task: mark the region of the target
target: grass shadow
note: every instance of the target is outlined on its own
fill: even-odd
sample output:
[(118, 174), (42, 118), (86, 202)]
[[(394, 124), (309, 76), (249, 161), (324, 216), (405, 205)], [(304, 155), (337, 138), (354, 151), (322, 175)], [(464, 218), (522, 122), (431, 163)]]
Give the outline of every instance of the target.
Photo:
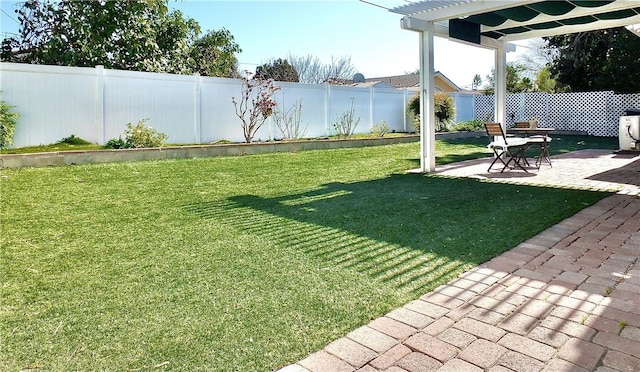
[(341, 267), (354, 270), (413, 294), (418, 295), (448, 281), (465, 269), (486, 261), (523, 241), (607, 195), (603, 193), (503, 184), (424, 175), (396, 174), (385, 178), (353, 183), (329, 183), (315, 190), (276, 197), (264, 197), (250, 194), (232, 197), (226, 200), (188, 206), (190, 210), (204, 218), (216, 218), (282, 246), (312, 255), (329, 267)]

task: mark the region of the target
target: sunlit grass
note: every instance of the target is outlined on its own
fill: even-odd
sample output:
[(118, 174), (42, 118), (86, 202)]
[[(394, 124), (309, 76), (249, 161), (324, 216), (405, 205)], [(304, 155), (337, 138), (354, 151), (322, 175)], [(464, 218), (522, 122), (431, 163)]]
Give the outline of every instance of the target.
[[(121, 370), (136, 369), (269, 371), (296, 361), (333, 340), (458, 275), (462, 271), (487, 260), (605, 196), (603, 193), (499, 184), (404, 173), (418, 164), (418, 143), (400, 145), (264, 155), (40, 168), (0, 170), (1, 199), (0, 314), (1, 370)], [(485, 154), (486, 137), (477, 146), (453, 141), (439, 145), (438, 159), (453, 159), (464, 152)]]

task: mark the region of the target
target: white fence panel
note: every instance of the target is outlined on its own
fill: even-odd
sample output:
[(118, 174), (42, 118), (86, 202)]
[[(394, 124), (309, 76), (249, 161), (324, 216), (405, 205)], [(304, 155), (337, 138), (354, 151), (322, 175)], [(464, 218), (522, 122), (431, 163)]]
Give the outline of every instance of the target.
[(236, 97), (236, 101), (240, 102), (241, 90), (241, 81), (234, 79), (213, 78), (201, 77), (199, 88), (200, 98), (200, 143), (208, 143), (218, 141), (223, 139), (235, 142), (243, 142), (244, 138), (240, 119), (236, 116), (232, 101), (232, 97)]
[(95, 68), (78, 68), (2, 63), (0, 68), (1, 80), (2, 100), (14, 106), (14, 111), (20, 114), (14, 138), (14, 147), (50, 144), (72, 134), (93, 142), (99, 142), (99, 133), (96, 127), (96, 101)]
[(125, 131), (127, 122), (135, 125), (139, 120), (147, 119), (146, 125), (168, 135), (167, 143), (185, 143), (192, 144), (197, 143), (195, 109), (195, 76), (191, 76), (112, 70), (104, 70), (104, 104), (105, 140), (118, 137)]
[(466, 121), (470, 121), (475, 119), (475, 107), (474, 102), (475, 98), (475, 94), (453, 93), (452, 98), (454, 99), (455, 111), (455, 115), (454, 122), (457, 123)]
[(373, 88), (372, 92), (373, 96), (373, 120), (372, 125), (377, 124), (381, 121), (386, 121), (389, 131), (406, 132), (413, 130), (407, 127), (410, 123), (406, 113), (406, 107), (409, 98), (406, 90), (402, 90), (378, 88)]
[[(320, 137), (328, 135), (326, 98), (328, 85), (308, 84), (277, 82), (276, 85), (280, 86), (281, 90), (276, 93), (274, 97), (278, 105), (279, 110), (293, 114), (293, 106), (298, 102), (302, 103), (300, 128), (302, 137)], [(272, 116), (269, 120), (271, 138), (280, 139), (284, 137), (282, 130), (277, 127)]]
[(333, 86), (329, 85), (328, 88), (328, 135), (336, 134), (334, 129), (333, 124), (343, 117), (343, 115), (351, 110), (353, 105), (354, 113), (353, 118), (355, 122), (360, 119), (355, 129), (354, 133), (368, 133), (370, 130), (372, 115), (370, 108), (370, 89), (339, 86)]

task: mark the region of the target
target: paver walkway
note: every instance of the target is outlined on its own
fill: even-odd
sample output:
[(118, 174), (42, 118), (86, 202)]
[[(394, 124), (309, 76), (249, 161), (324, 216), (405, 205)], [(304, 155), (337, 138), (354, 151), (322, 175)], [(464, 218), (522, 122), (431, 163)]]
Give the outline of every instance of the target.
[[(608, 169), (600, 169), (601, 164), (612, 160), (611, 153), (587, 151), (581, 154), (572, 153), (566, 156), (569, 160), (582, 156), (583, 162), (568, 166), (555, 156), (553, 170), (542, 168), (537, 175), (523, 177), (511, 172), (498, 176), (510, 182), (520, 182), (540, 176), (542, 172), (554, 173), (552, 185), (614, 188), (620, 192), (582, 211), (501, 255), (442, 286), (331, 343), (295, 364), (282, 368), (281, 372), (332, 371), (640, 371), (640, 196), (640, 158), (626, 158), (618, 164), (609, 163)], [(459, 164), (441, 172), (454, 170), (468, 172), (467, 176), (488, 177), (486, 159), (480, 163), (484, 173), (473, 173)], [(564, 180), (558, 169), (570, 169)]]

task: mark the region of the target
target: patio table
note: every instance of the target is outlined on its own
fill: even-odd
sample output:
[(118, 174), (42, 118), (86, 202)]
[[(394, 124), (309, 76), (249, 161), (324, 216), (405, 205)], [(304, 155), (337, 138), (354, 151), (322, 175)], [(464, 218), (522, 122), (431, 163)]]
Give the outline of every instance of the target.
[[(539, 144), (541, 148), (540, 154), (537, 156), (535, 164), (539, 168), (543, 160), (547, 162), (551, 166), (552, 166), (550, 158), (549, 148), (550, 144), (550, 138), (548, 135), (550, 132), (555, 130), (555, 128), (508, 128), (507, 131), (508, 134), (524, 135), (527, 139), (529, 144)], [(531, 135), (531, 137), (527, 136)]]

